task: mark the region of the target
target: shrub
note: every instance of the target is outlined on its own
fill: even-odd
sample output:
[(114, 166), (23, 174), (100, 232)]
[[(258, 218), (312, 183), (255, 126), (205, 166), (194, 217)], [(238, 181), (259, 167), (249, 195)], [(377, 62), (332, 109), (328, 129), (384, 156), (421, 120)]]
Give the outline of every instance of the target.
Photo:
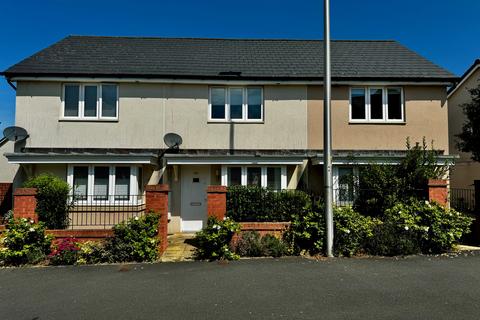
[(52, 229), (65, 229), (68, 225), (69, 222), (68, 213), (70, 206), (68, 202), (68, 198), (70, 190), (68, 183), (57, 177), (51, 174), (42, 174), (28, 180), (24, 185), (24, 187), (31, 188), (37, 188), (37, 196), (36, 194), (37, 204), (36, 211), (38, 214), (40, 221), (44, 222), (47, 228)]
[(421, 251), (417, 237), (417, 235), (407, 230), (398, 228), (396, 224), (391, 221), (387, 221), (385, 222), (381, 222), (374, 227), (373, 231), (373, 235), (368, 241), (365, 248), (368, 253), (373, 255), (388, 256), (407, 255), (419, 253)]
[(73, 238), (67, 238), (61, 240), (58, 244), (54, 245), (53, 249), (48, 257), (51, 265), (72, 265), (76, 263), (79, 257), (80, 249), (79, 244), (77, 240)]
[[(114, 226), (113, 229), (114, 236), (106, 240), (104, 248), (104, 252), (101, 257), (102, 262), (131, 262), (156, 261), (158, 254), (158, 233), (159, 215), (152, 212), (141, 217), (135, 217)], [(99, 252), (94, 253), (99, 255)]]
[(105, 243), (97, 241), (87, 241), (78, 244), (79, 250), (77, 259), (76, 264), (94, 264), (106, 262), (109, 260), (109, 255), (105, 249)]
[(272, 235), (268, 234), (262, 237), (257, 231), (249, 231), (241, 234), (240, 238), (235, 245), (234, 251), (240, 256), (245, 257), (259, 257), (266, 256), (279, 257), (284, 255), (288, 253), (288, 248), (286, 244), (280, 239)]
[(196, 233), (196, 237), (194, 239), (194, 243), (196, 247), (195, 254), (196, 259), (203, 260), (233, 260), (238, 259), (238, 255), (233, 252), (230, 248), (230, 243), (234, 233), (240, 231), (240, 225), (227, 217), (225, 220), (221, 221), (213, 217), (209, 217), (206, 228)]
[(268, 234), (267, 234), (261, 238), (261, 245), (263, 248), (263, 252), (264, 256), (279, 257), (280, 257), (287, 254), (288, 252), (288, 248), (286, 244), (280, 239), (272, 235)]
[(311, 200), (308, 194), (302, 191), (290, 190), (276, 192), (272, 190), (255, 186), (233, 186), (228, 188), (227, 199), (227, 216), (238, 222), (262, 222), (266, 221), (273, 222), (277, 222), (290, 221), (292, 214), (296, 214), (303, 211), (304, 207), (311, 207)]
[(261, 238), (260, 234), (256, 231), (249, 231), (241, 234), (236, 244), (234, 249), (237, 254), (242, 257), (259, 257), (264, 255), (264, 249), (261, 242)]
[(34, 264), (44, 260), (46, 256), (50, 251), (50, 248), (52, 237), (45, 235), (45, 228), (43, 223), (35, 224), (33, 220), (23, 219), (11, 219), (8, 221), (7, 228), (3, 242), (3, 247), (0, 253), (0, 261), (7, 265), (13, 265)]
[(398, 203), (390, 209), (386, 211), (386, 220), (397, 226), (397, 230), (404, 230), (415, 235), (413, 237), (419, 241), (419, 246), (422, 252), (427, 253), (438, 253), (450, 250), (457, 241), (461, 238), (463, 234), (470, 232), (469, 228), (473, 219), (453, 209), (446, 208), (436, 203), (430, 203), (427, 201), (421, 201), (412, 199), (405, 203)]
[(378, 224), (378, 220), (367, 217), (361, 215), (350, 207), (334, 207), (334, 250), (336, 255), (347, 256), (352, 256), (363, 250), (368, 239), (372, 238), (374, 227)]
[(309, 210), (303, 214), (297, 214), (293, 216), (290, 227), (284, 234), (284, 241), (290, 245), (290, 253), (295, 254), (300, 254), (303, 252), (307, 252), (313, 255), (319, 254), (323, 251), (325, 232), (325, 222), (323, 209), (317, 210)]

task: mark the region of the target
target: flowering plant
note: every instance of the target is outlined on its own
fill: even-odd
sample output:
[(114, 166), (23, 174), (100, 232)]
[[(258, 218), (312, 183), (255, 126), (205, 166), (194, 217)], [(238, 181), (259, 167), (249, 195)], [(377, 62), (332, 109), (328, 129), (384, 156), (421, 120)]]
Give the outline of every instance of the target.
[(65, 238), (55, 245), (52, 250), (48, 257), (51, 265), (71, 265), (75, 264), (78, 258), (80, 248), (78, 242), (75, 238)]
[(364, 248), (365, 243), (373, 236), (373, 228), (380, 222), (376, 219), (374, 219), (361, 215), (350, 207), (334, 207), (334, 247), (336, 255), (349, 256), (354, 255)]
[(235, 260), (240, 257), (230, 249), (230, 243), (234, 233), (240, 231), (240, 225), (231, 219), (227, 218), (220, 220), (213, 217), (210, 217), (207, 222), (207, 226), (201, 231), (197, 233), (194, 240), (196, 248), (195, 255), (197, 259), (204, 260)]
[(418, 242), (420, 250), (425, 253), (437, 253), (449, 250), (463, 235), (470, 232), (469, 227), (473, 220), (469, 217), (453, 209), (446, 208), (436, 203), (431, 203), (427, 201), (421, 201), (412, 199), (404, 203), (398, 203), (390, 209), (386, 211), (386, 220), (395, 225), (398, 232), (406, 233), (410, 233)]
[(51, 240), (50, 236), (45, 235), (45, 228), (43, 223), (36, 223), (32, 220), (23, 218), (19, 219), (10, 219), (7, 224), (7, 229), (2, 240), (2, 248), (0, 252), (0, 262), (4, 264), (11, 265), (33, 264), (43, 260), (50, 250)]

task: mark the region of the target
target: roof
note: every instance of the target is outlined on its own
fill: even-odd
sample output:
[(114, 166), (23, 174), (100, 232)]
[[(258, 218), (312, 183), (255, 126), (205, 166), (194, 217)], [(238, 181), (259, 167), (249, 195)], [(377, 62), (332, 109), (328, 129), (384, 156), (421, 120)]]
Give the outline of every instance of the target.
[(475, 69), (480, 68), (480, 59), (476, 59), (473, 64), (469, 67), (459, 79), (459, 81), (453, 86), (449, 89), (448, 94), (449, 98), (469, 77), (477, 70)]
[[(225, 39), (121, 37), (82, 36), (68, 36), (62, 40), (40, 51), (7, 69), (2, 74), (9, 78), (21, 76), (71, 76), (202, 79), (303, 80), (321, 80), (323, 73), (323, 40)], [(397, 42), (389, 40), (375, 41), (340, 40), (331, 42), (332, 64), (332, 79), (362, 80), (367, 79), (383, 80), (452, 81), (456, 78), (453, 74), (426, 59)]]

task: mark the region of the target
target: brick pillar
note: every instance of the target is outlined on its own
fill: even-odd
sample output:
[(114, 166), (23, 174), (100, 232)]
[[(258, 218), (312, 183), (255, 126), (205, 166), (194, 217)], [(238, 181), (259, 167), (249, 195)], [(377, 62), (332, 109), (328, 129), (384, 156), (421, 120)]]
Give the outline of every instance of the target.
[(37, 188), (17, 188), (14, 193), (14, 205), (13, 210), (14, 214), (14, 218), (22, 218), (31, 219), (38, 223), (38, 216), (36, 212), (35, 213), (37, 203), (36, 198)]
[(2, 215), (8, 211), (12, 209), (12, 183), (0, 183), (0, 215)]
[(170, 192), (169, 185), (165, 184), (159, 184), (157, 185), (146, 185), (145, 189), (146, 195), (146, 212), (148, 213), (152, 211), (160, 215), (160, 219), (158, 229), (158, 233), (160, 242), (159, 249), (159, 253), (161, 256), (168, 246), (168, 238), (167, 240), (168, 232), (168, 193)]
[(226, 199), (227, 187), (223, 186), (213, 185), (207, 187), (207, 217), (214, 217), (222, 221), (226, 214)]
[(428, 182), (428, 191), (429, 201), (434, 201), (441, 205), (445, 205), (444, 206), (448, 205), (448, 184), (447, 180), (437, 179), (429, 179)]

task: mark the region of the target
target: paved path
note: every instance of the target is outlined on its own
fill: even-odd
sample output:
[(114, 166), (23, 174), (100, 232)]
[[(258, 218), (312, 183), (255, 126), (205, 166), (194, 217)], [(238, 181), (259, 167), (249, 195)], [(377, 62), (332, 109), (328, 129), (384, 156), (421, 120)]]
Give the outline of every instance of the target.
[(226, 264), (197, 262), (129, 265), (4, 269), (0, 270), (0, 316), (1, 320), (14, 319), (480, 319), (480, 253), (467, 256), (463, 253), (457, 257), (413, 257), (402, 259), (331, 259), (323, 261), (316, 261), (297, 258), (246, 260)]
[(167, 249), (164, 253), (160, 259), (163, 262), (172, 262), (189, 261), (193, 260), (194, 251), (194, 247), (187, 242), (194, 238), (196, 234), (178, 233), (177, 234), (169, 235), (168, 238), (168, 245)]

